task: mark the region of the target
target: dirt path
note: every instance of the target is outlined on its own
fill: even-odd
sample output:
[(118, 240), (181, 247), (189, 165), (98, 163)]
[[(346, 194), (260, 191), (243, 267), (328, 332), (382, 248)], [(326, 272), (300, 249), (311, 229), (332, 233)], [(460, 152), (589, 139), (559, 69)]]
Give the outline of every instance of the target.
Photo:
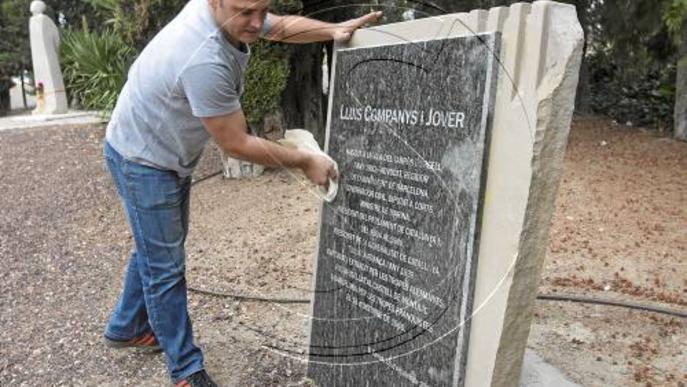
[[(161, 356), (103, 349), (99, 339), (108, 313), (117, 296), (131, 240), (101, 157), (102, 127), (82, 126), (0, 132), (0, 209), (0, 254), (3, 264), (0, 268), (0, 384), (35, 386), (51, 385), (166, 386), (167, 378)], [(571, 136), (542, 285), (542, 292), (598, 294), (611, 298), (645, 301), (685, 309), (687, 294), (687, 145), (610, 124), (604, 120), (578, 119)], [(252, 181), (225, 181), (216, 177), (193, 188), (192, 221), (188, 245), (188, 282), (193, 287), (245, 294), (299, 298), (308, 297), (319, 203), (299, 177), (285, 171), (268, 173)], [(529, 345), (577, 381), (589, 386), (678, 385), (687, 383), (687, 340), (685, 321), (626, 309), (539, 301)], [(270, 345), (297, 352), (306, 348), (308, 304), (254, 303), (190, 293), (190, 307), (197, 339), (204, 349), (207, 369), (224, 386), (282, 386), (301, 383), (306, 366), (297, 358), (284, 357), (269, 350)], [(219, 159), (211, 148), (197, 172), (200, 177), (219, 169)]]

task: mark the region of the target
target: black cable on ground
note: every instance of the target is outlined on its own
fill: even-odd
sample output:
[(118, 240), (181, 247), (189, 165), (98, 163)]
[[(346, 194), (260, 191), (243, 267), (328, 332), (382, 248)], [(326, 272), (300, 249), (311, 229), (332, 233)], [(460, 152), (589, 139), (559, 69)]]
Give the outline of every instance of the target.
[(569, 295), (554, 295), (548, 294), (546, 295), (539, 295), (536, 299), (554, 301), (561, 301), (594, 304), (621, 307), (645, 311), (670, 315), (683, 318), (687, 318), (687, 312), (667, 308), (658, 306), (644, 304), (628, 301), (619, 301), (599, 299), (587, 296)]
[[(570, 295), (556, 295), (546, 294), (537, 296), (537, 300), (550, 301), (561, 301), (613, 306), (664, 314), (682, 318), (687, 318), (687, 312), (658, 306), (649, 305), (628, 301), (622, 301), (607, 300), (584, 296)], [(251, 295), (230, 293), (218, 292), (196, 288), (188, 285), (189, 290), (198, 293), (218, 297), (234, 298), (238, 300), (260, 302), (270, 302), (287, 304), (306, 303), (310, 303), (310, 299), (264, 297)]]
[(196, 288), (191, 286), (187, 286), (188, 290), (202, 294), (218, 297), (232, 298), (243, 301), (268, 302), (280, 303), (284, 304), (305, 303), (310, 303), (310, 299), (283, 298), (279, 298), (265, 297), (250, 295), (239, 294), (218, 292)]
[[(619, 301), (599, 299), (593, 297), (573, 295), (562, 295), (544, 294), (537, 297), (538, 300), (551, 301), (559, 301), (592, 304), (621, 307), (669, 315), (682, 318), (687, 318), (687, 312), (658, 306), (644, 304), (628, 301)], [(304, 303), (310, 303), (309, 299), (282, 298), (262, 297), (258, 296), (218, 292), (206, 290), (188, 286), (188, 290), (207, 295), (218, 297), (234, 298), (238, 300), (260, 302), (270, 302), (287, 304)], [(193, 186), (223, 173), (223, 169), (193, 181), (191, 184)]]
[(192, 181), (191, 186), (193, 186), (202, 182), (209, 179), (219, 175), (223, 173), (223, 169), (219, 171), (215, 172), (205, 176)]

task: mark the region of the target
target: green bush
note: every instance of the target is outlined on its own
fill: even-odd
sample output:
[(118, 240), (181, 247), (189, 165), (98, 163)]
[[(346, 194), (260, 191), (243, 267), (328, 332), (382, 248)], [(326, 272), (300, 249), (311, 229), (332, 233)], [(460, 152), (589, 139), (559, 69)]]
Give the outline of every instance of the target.
[[(96, 33), (85, 31), (74, 32), (70, 31), (63, 34), (62, 61), (67, 89), (71, 96), (76, 97), (84, 108), (109, 111), (114, 108), (118, 94), (123, 86), (126, 74), (131, 61), (152, 37), (170, 20), (176, 15), (185, 4), (185, 0), (85, 0), (90, 3), (110, 27)], [(288, 54), (282, 45), (261, 41), (251, 46), (251, 62), (245, 75), (246, 89), (241, 101), (249, 123), (253, 125), (259, 125), (266, 115), (276, 112), (279, 108), (281, 94), (285, 87), (289, 73)], [(274, 3), (277, 9), (296, 7), (301, 3), (293, 0), (281, 0)]]
[(251, 45), (251, 59), (245, 77), (246, 86), (242, 101), (242, 106), (250, 125), (259, 125), (266, 115), (276, 112), (279, 107), (281, 94), (285, 87), (289, 72), (289, 67), (285, 49), (280, 45), (263, 41)]
[(590, 55), (588, 59), (591, 73), (590, 85), (592, 108), (595, 113), (609, 116), (623, 123), (630, 122), (636, 126), (652, 127), (661, 130), (666, 130), (672, 126), (673, 122), (672, 108), (675, 95), (675, 86), (676, 68), (674, 64), (650, 63), (643, 68), (636, 70), (632, 77), (627, 76), (627, 66), (619, 64), (611, 58), (600, 55)]
[(155, 34), (177, 15), (186, 4), (188, 0), (81, 0), (90, 4), (99, 17), (129, 44), (139, 51), (153, 38)]
[(119, 93), (124, 85), (128, 69), (136, 52), (125, 43), (121, 36), (108, 29), (97, 34), (86, 31), (68, 31), (62, 35), (61, 55), (63, 71), (67, 90), (71, 97), (76, 97), (83, 108), (103, 111), (107, 112), (113, 110)]

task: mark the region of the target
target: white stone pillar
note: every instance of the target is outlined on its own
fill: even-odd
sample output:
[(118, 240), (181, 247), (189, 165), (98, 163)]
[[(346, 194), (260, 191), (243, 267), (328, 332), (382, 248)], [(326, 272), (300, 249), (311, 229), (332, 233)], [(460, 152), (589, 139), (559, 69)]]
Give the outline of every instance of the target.
[(58, 28), (52, 20), (44, 14), (47, 5), (41, 1), (32, 1), (30, 8), (33, 15), (30, 19), (30, 40), (35, 84), (37, 89), (42, 85), (43, 94), (42, 102), (37, 100), (37, 106), (32, 114), (57, 114), (66, 113), (68, 109), (67, 99), (59, 61), (59, 47), (60, 41)]

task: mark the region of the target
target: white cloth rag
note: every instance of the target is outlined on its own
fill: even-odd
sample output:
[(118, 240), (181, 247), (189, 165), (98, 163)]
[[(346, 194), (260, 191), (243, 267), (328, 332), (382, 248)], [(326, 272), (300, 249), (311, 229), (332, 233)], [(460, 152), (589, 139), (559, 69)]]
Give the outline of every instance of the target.
[[(303, 129), (292, 129), (290, 130), (286, 130), (283, 139), (278, 140), (279, 143), (287, 147), (309, 151), (321, 154), (331, 160), (335, 167), (338, 175), (338, 165), (331, 157), (321, 150), (313, 135), (309, 132)], [(330, 178), (329, 180), (328, 189), (325, 191), (324, 187), (320, 186), (320, 190), (322, 194), (323, 199), (328, 202), (332, 202), (336, 197), (338, 190), (338, 181)]]

